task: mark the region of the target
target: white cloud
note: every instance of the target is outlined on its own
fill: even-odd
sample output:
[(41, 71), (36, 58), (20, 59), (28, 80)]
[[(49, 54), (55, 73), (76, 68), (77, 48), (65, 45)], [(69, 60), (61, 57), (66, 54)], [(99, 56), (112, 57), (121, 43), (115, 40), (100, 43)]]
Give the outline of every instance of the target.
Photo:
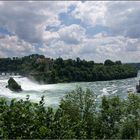
[[(82, 45), (81, 43), (81, 47), (79, 50), (79, 54), (84, 58), (93, 59), (97, 61), (103, 61), (108, 58), (114, 60), (121, 60), (124, 62), (130, 62), (134, 61), (134, 60), (138, 62), (139, 61), (139, 57), (138, 52), (140, 52), (140, 39), (132, 39), (127, 37), (121, 36), (109, 36), (102, 34), (104, 35), (99, 34), (94, 37), (89, 39), (85, 39), (85, 41)], [(132, 51), (132, 56), (130, 55), (131, 53)], [(137, 57), (137, 61), (136, 59)]]
[(21, 1), (23, 2), (4, 2), (0, 9), (0, 26), (5, 27), (10, 31), (14, 33), (20, 37), (20, 38), (32, 43), (41, 42), (42, 40), (42, 33), (45, 30), (46, 26), (59, 26), (61, 22), (60, 22), (59, 18), (59, 14), (62, 12), (66, 12), (68, 9), (69, 3), (67, 2), (43, 2), (25, 2)]
[(106, 10), (106, 5), (105, 7), (106, 2), (98, 2), (84, 1), (86, 2), (81, 2), (77, 3), (75, 10), (72, 13), (72, 14), (75, 18), (80, 19), (82, 19), (80, 20), (88, 25), (95, 26), (97, 24), (102, 24), (103, 26), (104, 22), (104, 17)]
[(131, 37), (134, 38), (140, 37), (140, 13), (140, 3), (139, 1), (131, 2), (130, 1), (126, 2), (118, 1), (120, 2), (110, 2), (106, 5), (107, 9), (105, 16), (106, 26), (110, 27), (112, 29), (113, 33)]
[[(49, 57), (58, 57), (71, 58), (80, 57), (86, 59), (93, 59), (96, 61), (103, 61), (108, 58), (115, 60), (120, 59), (123, 61), (139, 61), (140, 53), (140, 30), (139, 26), (140, 20), (140, 2), (102, 2), (88, 1), (82, 2), (78, 1), (72, 2), (64, 1), (56, 2), (38, 2), (33, 1), (29, 2), (0, 2), (0, 27), (5, 28), (15, 34), (12, 36), (8, 36), (8, 35), (0, 37), (0, 55), (7, 56), (22, 55), (32, 53), (41, 53)], [(96, 25), (107, 26), (110, 30), (112, 35), (108, 35), (108, 32), (102, 34), (102, 31), (94, 36), (88, 35), (88, 31), (86, 29), (91, 26), (96, 28)], [(69, 11), (70, 18), (80, 19), (81, 23), (74, 21), (67, 25), (63, 25), (60, 17), (60, 13), (66, 13)], [(49, 27), (55, 27), (54, 30), (49, 29)], [(34, 43), (38, 48), (33, 46)], [(71, 10), (70, 6), (74, 6)]]
[(44, 44), (44, 46), (40, 48), (39, 49), (41, 53), (46, 54), (46, 56), (55, 58), (59, 57), (68, 58), (73, 58), (74, 54), (73, 50), (75, 47), (75, 45), (70, 45), (66, 44), (62, 41), (54, 41), (51, 45), (47, 46), (47, 44)]
[(77, 19), (78, 19), (82, 20), (80, 21), (87, 25), (93, 26), (93, 27), (97, 25), (105, 26), (109, 27), (112, 31), (113, 34), (117, 35), (122, 34), (120, 35), (128, 36), (134, 38), (140, 37), (140, 13), (140, 2), (138, 1), (133, 2), (131, 1), (120, 1), (110, 2), (104, 1), (98, 2), (92, 1), (88, 1), (84, 2), (80, 2), (75, 5), (76, 9), (72, 12), (72, 16)]
[[(54, 57), (55, 58), (60, 56), (64, 58), (74, 58), (79, 57), (85, 59), (91, 60), (95, 60), (97, 62), (102, 62), (106, 59), (118, 60), (122, 60), (124, 62), (130, 62), (134, 61), (134, 60), (138, 62), (139, 60), (139, 56), (138, 52), (140, 52), (140, 39), (134, 39), (122, 36), (110, 36), (106, 34), (102, 33), (100, 33), (91, 38), (87, 38), (87, 35), (83, 36), (83, 40), (77, 44), (70, 44), (63, 40), (58, 39), (58, 33), (55, 39), (55, 37), (54, 37), (56, 33), (54, 32), (50, 39), (51, 39), (51, 43), (47, 44), (47, 41), (44, 45), (44, 47), (40, 48), (40, 52), (44, 53), (45, 54), (50, 57)], [(132, 56), (131, 54), (132, 52)]]
[(81, 41), (82, 43), (82, 41), (85, 36), (85, 29), (80, 26), (81, 25), (72, 24), (72, 25), (61, 28), (58, 32), (58, 33), (60, 37), (60, 39), (69, 44), (79, 44)]
[(34, 53), (35, 51), (35, 47), (28, 43), (23, 40), (21, 40), (16, 36), (11, 36), (7, 35), (5, 36), (0, 36), (0, 53), (1, 51), (0, 55), (1, 57), (18, 56), (22, 56), (27, 54)]
[(58, 33), (57, 32), (45, 31), (44, 31), (42, 35), (42, 37), (44, 41), (44, 43), (46, 43), (48, 45), (52, 43), (54, 41), (58, 41), (60, 38)]

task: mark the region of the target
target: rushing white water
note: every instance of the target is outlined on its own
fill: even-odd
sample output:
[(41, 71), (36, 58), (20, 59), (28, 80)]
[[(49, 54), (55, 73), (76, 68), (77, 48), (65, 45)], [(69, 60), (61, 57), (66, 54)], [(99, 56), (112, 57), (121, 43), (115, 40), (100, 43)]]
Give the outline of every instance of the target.
[(13, 76), (13, 77), (21, 86), (23, 90), (23, 91), (18, 93), (10, 91), (7, 87), (6, 89), (7, 82), (9, 78), (8, 76), (0, 76), (0, 95), (9, 99), (15, 98), (20, 99), (26, 99), (27, 94), (28, 95), (30, 96), (30, 100), (35, 102), (39, 102), (41, 98), (41, 96), (45, 95), (45, 105), (56, 106), (58, 106), (60, 99), (68, 92), (75, 89), (78, 86), (82, 87), (84, 89), (88, 88), (92, 90), (97, 96), (98, 99), (100, 99), (103, 95), (110, 96), (118, 95), (119, 96), (122, 98), (126, 98), (128, 94), (128, 90), (133, 90), (135, 93), (135, 87), (138, 82), (138, 81), (140, 78), (139, 76), (135, 78), (131, 78), (122, 80), (102, 81), (92, 82), (83, 82), (56, 84), (51, 84), (41, 85), (32, 81), (25, 77), (17, 76)]

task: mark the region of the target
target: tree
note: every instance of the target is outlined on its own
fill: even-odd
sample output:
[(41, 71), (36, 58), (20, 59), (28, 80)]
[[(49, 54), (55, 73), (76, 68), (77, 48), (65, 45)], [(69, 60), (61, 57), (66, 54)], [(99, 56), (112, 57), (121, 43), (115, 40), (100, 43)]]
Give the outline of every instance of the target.
[(96, 104), (95, 100), (95, 95), (89, 90), (82, 90), (81, 88), (77, 88), (76, 90), (69, 93), (61, 100), (59, 107), (54, 109), (50, 107), (44, 107), (44, 95), (41, 99), (39, 103), (32, 103), (29, 98), (29, 96), (27, 96), (26, 100), (21, 100), (23, 99), (18, 100), (14, 99), (10, 100), (10, 101), (0, 97), (0, 139), (140, 139), (140, 135), (139, 131), (140, 125), (140, 99), (139, 95), (133, 94), (128, 95), (127, 99), (121, 99), (117, 96), (112, 97), (104, 96), (101, 101), (101, 104)]
[(122, 65), (122, 62), (120, 61), (116, 61), (115, 64), (120, 65)]
[(105, 59), (104, 65), (109, 66), (115, 65), (114, 64), (114, 62), (108, 59), (106, 61)]
[(97, 127), (99, 127), (96, 132), (97, 138), (102, 139), (102, 138), (104, 139), (117, 138), (117, 135), (119, 131), (119, 123), (122, 116), (123, 111), (122, 104), (122, 103), (119, 97), (117, 96), (110, 99), (108, 97), (104, 96), (103, 95), (102, 101), (101, 108), (100, 106), (101, 112), (99, 114), (98, 118)]
[(60, 57), (56, 59), (55, 62), (56, 64), (62, 66), (60, 67), (64, 67), (64, 60)]
[[(71, 121), (71, 123), (77, 124), (78, 127), (81, 127), (81, 129), (76, 127), (77, 128), (77, 132), (76, 135), (80, 137), (84, 136), (83, 137), (83, 138), (85, 137), (89, 139), (90, 138), (92, 138), (93, 134), (94, 125), (94, 121), (95, 105), (95, 94), (88, 89), (86, 90), (85, 91), (80, 88), (77, 88), (76, 90), (72, 92), (67, 95), (61, 100), (60, 107), (64, 112), (64, 114), (68, 116)], [(80, 131), (82, 131), (86, 132), (82, 135), (81, 133), (83, 133)]]
[(136, 139), (140, 139), (140, 97), (136, 95), (131, 93), (131, 94), (128, 95), (128, 99), (125, 102), (125, 116), (123, 120), (122, 126), (120, 130), (120, 134), (122, 139), (131, 139), (135, 138)]

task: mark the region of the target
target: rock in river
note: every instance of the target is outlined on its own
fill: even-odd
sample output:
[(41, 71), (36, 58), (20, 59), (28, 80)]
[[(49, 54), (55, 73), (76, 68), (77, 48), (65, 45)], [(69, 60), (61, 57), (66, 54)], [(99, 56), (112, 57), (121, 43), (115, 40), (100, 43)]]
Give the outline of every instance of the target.
[(22, 89), (20, 85), (11, 77), (10, 78), (8, 81), (8, 85), (6, 87), (13, 91), (20, 92), (18, 91), (22, 91)]

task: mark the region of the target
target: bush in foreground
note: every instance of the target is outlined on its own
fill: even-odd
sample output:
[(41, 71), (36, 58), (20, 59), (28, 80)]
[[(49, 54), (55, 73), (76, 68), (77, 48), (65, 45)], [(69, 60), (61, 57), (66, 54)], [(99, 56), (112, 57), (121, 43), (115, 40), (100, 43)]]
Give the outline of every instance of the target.
[(111, 98), (104, 96), (101, 103), (100, 107), (97, 107), (96, 102), (96, 96), (88, 89), (85, 91), (78, 87), (76, 90), (69, 93), (61, 100), (60, 105), (57, 110), (54, 111), (53, 108), (48, 107), (47, 109), (44, 105), (44, 96), (39, 103), (33, 103), (29, 100), (29, 96), (25, 101), (12, 99), (9, 104), (4, 98), (0, 98), (0, 138), (3, 139), (74, 139), (72, 138), (81, 139), (140, 139), (140, 97), (134, 94), (130, 94), (126, 100), (122, 100), (118, 97), (113, 97)]

